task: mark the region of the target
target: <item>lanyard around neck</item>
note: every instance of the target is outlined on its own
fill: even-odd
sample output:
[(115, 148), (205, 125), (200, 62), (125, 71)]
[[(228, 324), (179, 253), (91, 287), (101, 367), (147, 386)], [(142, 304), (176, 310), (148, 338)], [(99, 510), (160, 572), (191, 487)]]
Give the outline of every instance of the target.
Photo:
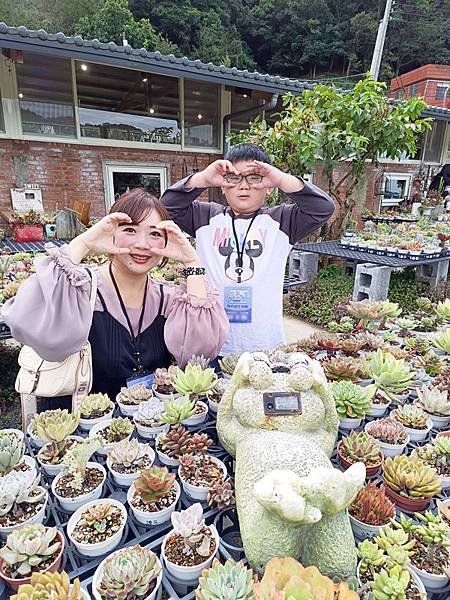
[(134, 353), (140, 371), (142, 367), (140, 360), (140, 338), (141, 332), (145, 309), (148, 286), (148, 279), (147, 277), (145, 288), (143, 302), (138, 324), (138, 330), (136, 336), (134, 334), (130, 319), (124, 303), (117, 283), (112, 270), (112, 265), (110, 262), (109, 267), (109, 273), (112, 281), (123, 313), (128, 325), (132, 343), (134, 348)]
[(235, 217), (234, 213), (231, 214), (232, 222), (232, 226), (234, 238), (236, 246), (236, 250), (238, 255), (237, 264), (238, 267), (242, 268), (243, 264), (243, 256), (248, 235), (252, 225), (258, 213), (258, 210), (253, 216), (250, 222), (242, 242), (242, 246), (240, 246), (235, 226)]

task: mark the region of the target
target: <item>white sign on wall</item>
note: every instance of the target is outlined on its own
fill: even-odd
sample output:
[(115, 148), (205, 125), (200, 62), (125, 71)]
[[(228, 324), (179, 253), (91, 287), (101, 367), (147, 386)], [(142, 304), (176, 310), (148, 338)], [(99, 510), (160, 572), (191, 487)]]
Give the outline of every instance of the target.
[(15, 212), (23, 213), (28, 211), (31, 209), (37, 212), (44, 212), (42, 198), (42, 192), (38, 185), (28, 184), (21, 188), (14, 188), (10, 190), (11, 192), (12, 207)]

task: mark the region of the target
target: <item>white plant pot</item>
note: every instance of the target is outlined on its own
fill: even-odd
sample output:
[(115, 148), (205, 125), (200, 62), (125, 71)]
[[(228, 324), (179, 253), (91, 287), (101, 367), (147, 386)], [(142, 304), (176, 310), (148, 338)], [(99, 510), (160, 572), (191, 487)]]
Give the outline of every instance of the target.
[(153, 384), (152, 389), (152, 391), (154, 396), (162, 401), (167, 401), (174, 400), (182, 396), (182, 394), (175, 392), (172, 394), (163, 394), (157, 391), (156, 392), (156, 388)]
[(118, 405), (123, 416), (130, 416), (134, 415), (137, 411), (139, 407), (139, 404), (133, 405), (128, 404), (124, 404), (120, 399), (121, 397), (121, 393), (119, 393), (116, 397), (116, 401)]
[[(54, 477), (62, 471), (63, 466), (62, 462), (55, 464), (51, 464), (45, 463), (41, 461), (38, 452), (37, 459), (40, 466), (49, 477)], [(75, 439), (83, 442), (83, 438), (79, 436), (68, 436), (67, 440), (68, 439)], [(48, 444), (45, 444), (44, 448)]]
[(80, 418), (79, 427), (84, 431), (90, 431), (91, 428), (98, 423), (112, 418), (114, 410), (114, 406), (112, 406), (111, 410), (103, 416), (97, 418), (91, 419), (86, 419)]
[(158, 450), (158, 440), (161, 434), (157, 434), (159, 435), (156, 438), (155, 449), (159, 460), (162, 464), (166, 466), (173, 467), (179, 466), (179, 460), (168, 456), (168, 455)]
[(204, 408), (204, 412), (192, 415), (192, 416), (186, 419), (181, 421), (181, 424), (187, 426), (192, 426), (197, 425), (202, 423), (206, 420), (208, 412), (208, 406), (205, 402), (198, 400), (195, 404), (200, 405)]
[(358, 428), (361, 424), (362, 420), (362, 418), (341, 418), (339, 421), (339, 427), (344, 430), (349, 430)]
[(164, 424), (157, 427), (148, 427), (139, 423), (134, 417), (133, 419), (134, 423), (139, 436), (150, 441), (154, 441), (158, 434), (167, 432), (170, 428), (169, 424)]
[(389, 522), (383, 525), (377, 526), (368, 524), (360, 521), (354, 517), (349, 513), (349, 518), (353, 533), (355, 537), (360, 541), (367, 539), (371, 539), (379, 534), (379, 531), (389, 526), (390, 524)]
[[(112, 420), (100, 422), (93, 426), (89, 432), (89, 437), (91, 438), (95, 436), (99, 432), (105, 428)], [(115, 444), (120, 442), (115, 442), (107, 444), (98, 450), (96, 451), (100, 455), (106, 455), (114, 448)], [(133, 431), (124, 439), (129, 440), (133, 432)], [(124, 440), (119, 440), (122, 441)]]
[(432, 428), (433, 424), (430, 418), (427, 421), (427, 428), (423, 430), (411, 428), (405, 426), (405, 429), (409, 436), (411, 441), (421, 441), (425, 440), (429, 432)]
[(388, 404), (376, 404), (372, 403), (367, 413), (366, 412), (366, 416), (370, 416), (379, 417), (383, 416), (386, 412), (391, 403), (390, 401)]
[(25, 463), (29, 468), (29, 470), (33, 473), (34, 477), (35, 478), (39, 476), (39, 481), (40, 479), (40, 474), (37, 470), (36, 466), (36, 462), (34, 458), (30, 456), (26, 455), (25, 454), (19, 464), (21, 463)]
[(446, 586), (449, 582), (448, 577), (444, 574), (440, 575), (432, 574), (417, 568), (410, 562), (410, 568), (419, 578), (423, 584), (427, 591), (436, 591)]
[(231, 380), (232, 376), (233, 375), (222, 371), (222, 378), (226, 380)]
[[(105, 600), (98, 591), (98, 587), (100, 586), (103, 575), (103, 570), (106, 557), (98, 566), (94, 574), (92, 584), (92, 593), (95, 600)], [(156, 600), (160, 598), (161, 594), (161, 586), (163, 571), (161, 563), (158, 557), (156, 557), (156, 561), (160, 567), (160, 572), (157, 579), (156, 584), (152, 592), (147, 596), (142, 598), (142, 600)], [(122, 551), (123, 551), (123, 548), (112, 553), (109, 558)]]
[(35, 515), (24, 521), (19, 524), (7, 527), (0, 526), (0, 539), (6, 539), (9, 534), (13, 531), (22, 527), (29, 524), (42, 524), (44, 520), (46, 507), (48, 500), (48, 492), (44, 495), (43, 505), (39, 511)]
[(32, 423), (30, 423), (27, 428), (27, 432), (30, 437), (31, 441), (33, 445), (34, 446), (39, 449), (43, 447), (45, 445), (45, 441), (42, 440), (38, 437), (32, 433)]
[(104, 467), (98, 463), (94, 462), (88, 462), (86, 467), (94, 467), (101, 471), (103, 475), (103, 480), (95, 489), (88, 493), (80, 495), (76, 497), (67, 497), (65, 498), (59, 495), (56, 491), (56, 485), (59, 479), (64, 474), (59, 473), (52, 482), (51, 488), (54, 495), (58, 500), (62, 508), (69, 513), (73, 513), (88, 502), (92, 500), (96, 500), (101, 497), (106, 476), (106, 471)]
[[(424, 600), (424, 599), (428, 598), (425, 587), (419, 576), (417, 574), (412, 568), (411, 564), (407, 564), (405, 568), (409, 572), (411, 579), (413, 579), (417, 586), (419, 590), (420, 598)], [(360, 566), (361, 562), (358, 562), (356, 576), (360, 585), (362, 584), (360, 577)]]
[(208, 404), (209, 410), (210, 412), (215, 414), (218, 412), (219, 404), (208, 398)]
[(409, 434), (406, 440), (403, 444), (396, 445), (385, 443), (379, 440), (370, 434), (368, 430), (371, 423), (367, 423), (364, 429), (367, 434), (371, 437), (376, 440), (382, 450), (385, 457), (393, 457), (402, 454), (405, 448), (410, 441)]
[(179, 484), (175, 479), (174, 484), (176, 492), (176, 499), (170, 506), (162, 510), (153, 512), (143, 511), (133, 506), (131, 502), (135, 492), (135, 488), (132, 484), (127, 493), (127, 501), (137, 521), (142, 524), (147, 525), (160, 525), (170, 520), (171, 516), (175, 509), (181, 494), (181, 489)]
[(433, 428), (440, 429), (446, 429), (450, 422), (450, 416), (439, 416), (428, 413), (429, 415), (430, 420), (431, 418)]
[[(140, 469), (132, 473), (121, 473), (114, 470), (110, 456), (108, 456), (106, 461), (108, 469), (109, 469), (115, 481), (119, 486), (128, 487), (139, 477)], [(155, 458), (155, 453), (151, 447), (148, 447), (148, 455), (153, 466)]]
[(24, 441), (24, 432), (18, 429), (14, 428), (4, 428), (0, 430), (0, 433), (13, 434), (21, 441)]
[[(185, 481), (181, 474), (182, 469), (181, 464), (178, 469), (178, 476), (182, 483), (183, 489), (187, 496), (195, 500), (206, 501), (208, 495), (209, 487), (203, 486), (199, 486), (193, 485)], [(222, 471), (225, 479), (228, 475), (226, 467), (223, 462), (215, 457), (208, 455), (209, 457)]]
[(199, 565), (191, 566), (183, 566), (170, 562), (165, 555), (165, 548), (167, 540), (173, 533), (173, 531), (169, 532), (164, 538), (161, 549), (162, 560), (168, 572), (174, 577), (182, 581), (195, 582), (200, 576), (202, 570), (209, 567), (218, 550), (219, 542), (219, 535), (214, 525), (210, 525), (209, 528), (213, 534), (216, 545), (215, 549), (211, 556)]
[[(97, 557), (110, 552), (120, 543), (125, 525), (126, 525), (128, 515), (125, 506), (119, 501), (112, 499), (101, 499), (89, 502), (80, 507), (70, 518), (67, 525), (67, 534), (72, 544), (77, 548), (78, 552), (84, 556), (93, 557)], [(123, 523), (116, 533), (106, 540), (92, 544), (88, 544), (79, 542), (73, 537), (73, 532), (83, 513), (89, 508), (100, 504), (110, 504), (120, 509), (123, 517)]]

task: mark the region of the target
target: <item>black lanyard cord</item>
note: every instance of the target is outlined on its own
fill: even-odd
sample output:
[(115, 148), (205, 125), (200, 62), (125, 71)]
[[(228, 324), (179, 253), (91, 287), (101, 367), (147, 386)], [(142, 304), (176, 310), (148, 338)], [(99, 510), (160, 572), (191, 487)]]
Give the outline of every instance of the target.
[(123, 313), (126, 319), (129, 328), (131, 339), (134, 349), (134, 355), (136, 358), (139, 370), (142, 370), (142, 366), (140, 360), (140, 338), (146, 303), (147, 292), (148, 288), (148, 277), (146, 282), (142, 307), (139, 319), (137, 335), (134, 334), (130, 319), (124, 303), (118, 286), (112, 270), (112, 265), (110, 262), (109, 267), (109, 273), (112, 281)]
[(236, 249), (238, 256), (237, 262), (237, 266), (241, 268), (243, 267), (243, 256), (248, 235), (252, 225), (258, 213), (258, 210), (253, 216), (248, 227), (242, 242), (242, 246), (240, 247), (236, 230), (235, 225), (235, 217), (234, 213), (231, 214), (232, 220), (232, 225), (233, 233), (236, 245)]

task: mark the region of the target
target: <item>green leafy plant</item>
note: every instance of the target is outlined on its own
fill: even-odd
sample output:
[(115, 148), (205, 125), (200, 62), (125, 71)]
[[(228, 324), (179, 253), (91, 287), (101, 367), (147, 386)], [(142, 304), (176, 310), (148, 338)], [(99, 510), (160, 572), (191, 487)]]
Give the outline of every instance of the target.
[(373, 438), (363, 431), (361, 432), (351, 431), (349, 435), (342, 438), (342, 443), (339, 449), (343, 456), (351, 463), (360, 462), (364, 462), (366, 466), (374, 466), (381, 463), (382, 457), (379, 444)]
[(19, 587), (17, 594), (11, 596), (10, 600), (84, 600), (80, 590), (80, 583), (77, 578), (71, 586), (67, 572), (47, 572), (43, 573), (32, 573), (30, 584), (24, 584)]
[(423, 462), (416, 456), (397, 455), (393, 458), (387, 457), (384, 462), (382, 468), (383, 482), (390, 488), (399, 494), (408, 498), (415, 499), (421, 499), (430, 498), (440, 492), (441, 488), (441, 479), (437, 474), (436, 470)]
[(196, 600), (254, 600), (253, 587), (253, 583), (255, 578), (251, 570), (244, 565), (242, 561), (236, 562), (228, 559), (223, 565), (215, 558), (211, 567), (202, 571), (195, 594)]
[(338, 381), (330, 384), (330, 390), (336, 405), (336, 408), (339, 418), (363, 418), (370, 407), (371, 399), (367, 392), (367, 388), (363, 388), (348, 381)]
[(167, 495), (172, 489), (175, 479), (175, 474), (171, 474), (166, 467), (153, 467), (146, 469), (142, 469), (138, 478), (133, 484), (144, 502), (150, 504)]
[(369, 373), (374, 382), (375, 390), (382, 390), (388, 397), (391, 401), (398, 402), (398, 395), (407, 390), (410, 386), (415, 374), (408, 366), (403, 359), (396, 359), (388, 352), (384, 352), (379, 348), (375, 354), (368, 357), (367, 364)]
[(0, 550), (0, 556), (6, 564), (11, 567), (11, 577), (15, 578), (26, 577), (37, 567), (55, 554), (61, 547), (61, 543), (57, 538), (57, 527), (47, 528), (40, 524), (32, 524), (30, 525), (25, 525), (9, 534), (5, 545)]
[(214, 369), (210, 368), (203, 369), (200, 365), (193, 365), (187, 364), (184, 370), (179, 369), (175, 370), (172, 379), (172, 386), (180, 393), (186, 395), (190, 395), (194, 394), (199, 395), (204, 395), (213, 388), (217, 381), (217, 377), (215, 374)]

